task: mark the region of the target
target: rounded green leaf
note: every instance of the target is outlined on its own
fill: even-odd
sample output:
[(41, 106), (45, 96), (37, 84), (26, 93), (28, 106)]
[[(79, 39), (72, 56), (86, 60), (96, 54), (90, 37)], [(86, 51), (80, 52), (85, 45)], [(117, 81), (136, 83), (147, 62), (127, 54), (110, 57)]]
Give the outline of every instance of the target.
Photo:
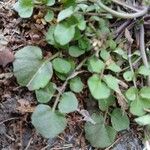
[(149, 125), (150, 125), (150, 115), (148, 114), (143, 116), (142, 116), (135, 119), (135, 121), (140, 125), (144, 125), (142, 126)]
[(66, 119), (63, 115), (57, 112), (58, 111), (53, 112), (51, 108), (47, 105), (39, 104), (41, 105), (38, 105), (32, 115), (31, 120), (32, 118), (32, 123), (36, 129), (37, 131), (38, 132), (43, 136), (47, 138), (53, 138), (55, 137), (62, 132), (65, 128), (67, 124)]
[(69, 49), (69, 55), (73, 57), (78, 57), (85, 53), (85, 51), (76, 46), (71, 46)]
[(60, 100), (60, 102), (58, 106), (60, 112), (63, 113), (69, 113), (77, 110), (78, 106), (78, 101), (74, 93), (70, 92), (65, 92), (62, 96)]
[(138, 73), (145, 76), (150, 76), (150, 69), (144, 66), (142, 66), (138, 69)]
[(142, 87), (142, 89), (141, 89), (139, 94), (140, 94), (141, 97), (146, 99), (150, 99), (150, 87)]
[(114, 62), (113, 62), (107, 66), (107, 70), (108, 69), (112, 71), (117, 73), (121, 71), (121, 69), (119, 65), (118, 65)]
[(98, 100), (99, 108), (100, 110), (105, 111), (109, 108), (109, 106), (113, 105), (115, 101), (115, 97), (111, 95), (112, 96), (110, 96), (106, 99), (102, 99)]
[(33, 4), (33, 0), (20, 0), (14, 4), (16, 5), (14, 6), (16, 11), (18, 12), (20, 17), (24, 18), (28, 18), (31, 17), (31, 16), (33, 12), (34, 5)]
[(128, 100), (132, 101), (135, 100), (138, 94), (138, 89), (134, 87), (130, 87), (126, 92), (125, 94)]
[(62, 58), (56, 58), (52, 61), (53, 67), (55, 70), (56, 71), (60, 73), (65, 74), (69, 73), (71, 70), (71, 66), (70, 62), (69, 62), (66, 60)]
[(105, 83), (101, 81), (100, 77), (97, 75), (95, 74), (89, 78), (88, 81), (88, 86), (93, 97), (98, 100), (101, 99), (105, 99), (109, 97), (111, 92), (111, 90), (107, 87)]
[(106, 61), (109, 59), (110, 59), (110, 53), (107, 51), (103, 49), (102, 49), (100, 53), (101, 58)]
[(59, 12), (57, 21), (59, 22), (69, 17), (73, 14), (74, 10), (75, 9), (71, 6)]
[(99, 73), (105, 68), (105, 64), (102, 62), (104, 61), (102, 61), (96, 57), (93, 57), (89, 59), (88, 62), (88, 70), (91, 72)]
[(150, 104), (149, 100), (145, 99), (140, 99), (142, 98), (137, 97), (137, 99), (131, 102), (130, 107), (130, 111), (133, 115), (140, 116), (144, 115), (146, 112), (144, 109), (146, 109), (150, 108)]
[(54, 32), (54, 37), (56, 41), (57, 42), (61, 45), (65, 45), (71, 41), (74, 37), (75, 33), (75, 26), (73, 25), (69, 25), (65, 22), (66, 23), (61, 23), (57, 24), (57, 25)]
[(70, 80), (70, 89), (74, 92), (78, 93), (82, 91), (83, 87), (83, 84), (80, 77), (76, 77)]
[(117, 108), (115, 109), (114, 109), (111, 115), (111, 121), (113, 128), (117, 131), (119, 131), (124, 130), (129, 128), (129, 123), (130, 125), (129, 119), (126, 113), (123, 113), (121, 109)]
[(126, 81), (132, 81), (134, 76), (134, 73), (131, 71), (128, 71), (124, 72), (123, 76)]
[(65, 81), (66, 80), (67, 76), (66, 74), (63, 74), (56, 72), (55, 73), (60, 80)]
[(38, 102), (42, 103), (46, 103), (50, 101), (54, 94), (56, 90), (56, 85), (54, 83), (50, 82), (51, 83), (47, 83), (49, 84), (45, 87), (41, 89), (37, 90), (36, 91), (36, 97), (38, 101)]
[(44, 88), (48, 83), (52, 76), (53, 72), (51, 62), (50, 62), (43, 60), (42, 59), (42, 53), (41, 49), (35, 46), (27, 46), (16, 52), (15, 56), (15, 60), (13, 63), (14, 70), (14, 74), (17, 79), (18, 83), (22, 86), (25, 86), (29, 88), (29, 90), (35, 90), (40, 88)]
[(47, 33), (46, 34), (46, 40), (49, 44), (54, 45), (56, 44), (54, 37), (54, 34), (55, 26), (51, 25), (53, 26), (50, 26)]
[(92, 118), (96, 123), (97, 124), (93, 124), (89, 122), (88, 121), (85, 125), (85, 134), (86, 138), (90, 143), (93, 147), (99, 148), (103, 148), (107, 147), (113, 143), (115, 139), (116, 135), (116, 131), (110, 126), (104, 125), (104, 121), (102, 116), (100, 115), (94, 114), (93, 113)]
[(103, 80), (104, 80), (108, 87), (117, 92), (119, 91), (119, 86), (118, 83), (119, 85), (119, 80), (113, 76), (111, 75), (105, 75)]
[(45, 21), (48, 22), (52, 21), (54, 17), (54, 12), (50, 10), (48, 11), (47, 11), (46, 15), (44, 17)]
[(46, 2), (47, 6), (51, 6), (55, 4), (55, 0), (46, 0)]

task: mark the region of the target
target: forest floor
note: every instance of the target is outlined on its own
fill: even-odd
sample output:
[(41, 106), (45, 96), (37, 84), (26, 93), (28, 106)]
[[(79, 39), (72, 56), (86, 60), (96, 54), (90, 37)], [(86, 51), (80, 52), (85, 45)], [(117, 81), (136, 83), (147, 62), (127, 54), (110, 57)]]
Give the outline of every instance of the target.
[[(38, 134), (33, 126), (32, 126), (30, 117), (33, 110), (37, 103), (35, 99), (35, 94), (25, 88), (19, 86), (17, 83), (12, 71), (12, 63), (6, 64), (13, 61), (15, 52), (22, 47), (30, 44), (35, 45), (35, 44), (44, 49), (49, 53), (49, 47), (44, 39), (43, 41), (46, 30), (43, 24), (38, 24), (35, 19), (31, 20), (21, 19), (17, 14), (12, 8), (16, 0), (1, 0), (0, 3), (0, 66), (0, 85), (0, 150), (56, 150), (60, 149), (77, 150), (94, 150), (86, 140), (84, 134), (83, 127), (84, 123), (81, 115), (77, 113), (73, 113), (69, 115), (68, 120), (68, 127), (65, 132), (61, 134), (56, 138), (47, 140)], [(123, 149), (124, 150), (141, 150), (141, 134), (136, 134), (137, 128), (133, 129), (124, 132), (119, 135), (115, 144), (118, 143), (121, 145), (116, 145), (114, 148), (110, 147), (109, 149), (119, 150)], [(88, 107), (88, 104), (85, 104), (84, 101), (87, 97), (88, 91), (83, 91), (83, 93), (77, 95), (80, 102), (81, 107)], [(89, 107), (96, 104), (89, 103)], [(1, 51), (5, 49), (5, 55)], [(140, 128), (137, 129), (140, 131)], [(131, 147), (128, 149), (127, 147)]]

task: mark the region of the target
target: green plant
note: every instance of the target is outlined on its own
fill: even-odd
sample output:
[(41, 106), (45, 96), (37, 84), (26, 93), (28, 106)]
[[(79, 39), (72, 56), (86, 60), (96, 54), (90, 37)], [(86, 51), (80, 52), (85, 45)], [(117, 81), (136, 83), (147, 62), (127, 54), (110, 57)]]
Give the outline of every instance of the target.
[[(128, 14), (115, 11), (107, 7), (106, 4), (111, 5), (111, 1), (105, 1), (105, 4), (100, 0), (93, 3), (93, 1), (89, 2), (83, 1), (68, 0), (57, 2), (54, 0), (20, 0), (16, 3), (15, 8), (21, 17), (26, 18), (32, 17), (33, 9), (44, 9), (44, 18), (49, 28), (45, 36), (46, 42), (54, 47), (54, 53), (52, 56), (43, 58), (42, 51), (38, 46), (26, 46), (15, 53), (15, 60), (13, 64), (14, 74), (18, 82), (21, 86), (25, 86), (30, 90), (35, 92), (38, 103), (39, 103), (32, 115), (32, 123), (39, 133), (46, 138), (53, 138), (63, 131), (67, 125), (67, 114), (76, 111), (80, 112), (78, 105), (78, 98), (76, 93), (84, 92), (84, 89), (89, 90), (93, 98), (98, 103), (99, 109), (98, 113), (91, 114), (92, 121), (88, 120), (85, 124), (85, 136), (94, 147), (102, 148), (107, 147), (113, 143), (118, 132), (129, 128), (130, 122), (128, 117), (128, 113), (131, 113), (136, 116), (140, 116), (134, 120), (141, 125), (145, 125), (150, 124), (150, 120), (146, 110), (150, 108), (150, 88), (145, 86), (143, 87), (137, 88), (136, 82), (138, 77), (140, 77), (144, 80), (150, 75), (150, 71), (148, 67), (144, 65), (139, 66), (139, 69), (133, 69), (133, 63), (137, 63), (141, 58), (137, 50), (132, 55), (124, 50), (124, 45), (130, 41), (131, 37), (128, 34), (128, 39), (124, 39), (119, 42), (115, 42), (113, 31), (109, 29), (109, 19), (111, 19), (113, 15), (122, 18), (133, 18), (141, 16), (147, 12), (147, 8), (145, 8), (139, 12)], [(85, 82), (82, 81), (82, 73), (88, 73), (87, 85), (88, 89), (86, 89)], [(53, 78), (55, 74), (62, 83), (60, 87), (55, 83)], [(134, 87), (127, 88), (125, 81), (129, 86), (133, 83)], [(122, 2), (123, 6), (131, 7)], [(112, 0), (112, 2), (119, 3), (117, 0)], [(123, 68), (125, 64), (130, 67)], [(129, 112), (125, 110), (129, 107)], [(141, 56), (145, 56), (144, 52)]]

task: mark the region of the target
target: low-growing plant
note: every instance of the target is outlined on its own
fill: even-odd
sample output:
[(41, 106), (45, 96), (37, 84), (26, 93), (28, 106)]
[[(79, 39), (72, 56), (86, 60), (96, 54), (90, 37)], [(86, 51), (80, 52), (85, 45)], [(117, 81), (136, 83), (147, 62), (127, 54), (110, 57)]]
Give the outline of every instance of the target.
[[(15, 5), (15, 9), (22, 18), (31, 18), (35, 8), (36, 10), (42, 9), (44, 14), (43, 18), (49, 27), (45, 36), (46, 42), (54, 47), (54, 53), (50, 57), (43, 57), (42, 50), (37, 46), (26, 46), (17, 51), (15, 55), (15, 60), (13, 64), (14, 74), (18, 82), (22, 86), (26, 86), (30, 91), (34, 91), (39, 104), (35, 109), (31, 117), (32, 123), (38, 132), (43, 136), (47, 138), (52, 138), (63, 132), (67, 125), (67, 114), (76, 111), (78, 111), (81, 115), (77, 93), (84, 92), (84, 90), (88, 90), (97, 103), (99, 108), (96, 113), (90, 114), (91, 118), (85, 123), (85, 133), (86, 139), (90, 142), (92, 146), (99, 148), (104, 148), (110, 146), (114, 141), (118, 132), (129, 128), (130, 124), (128, 113), (138, 116), (135, 120), (139, 125), (150, 125), (150, 117), (148, 113), (150, 106), (150, 88), (147, 86), (140, 86), (138, 89), (136, 82), (139, 78), (145, 79), (150, 76), (150, 71), (148, 67), (144, 65), (140, 65), (138, 69), (133, 69), (133, 64), (141, 59), (137, 49), (132, 55), (125, 50), (125, 45), (129, 43), (129, 35), (117, 42), (114, 37), (114, 31), (109, 27), (111, 19), (115, 16), (119, 18), (134, 18), (143, 16), (147, 12), (147, 8), (131, 14), (114, 11), (105, 5), (110, 5), (116, 0), (102, 2), (101, 0), (94, 1), (66, 0), (61, 0), (57, 2), (54, 0), (19, 0)], [(53, 77), (55, 76), (64, 83), (59, 87), (54, 82)], [(89, 89), (86, 89), (86, 83), (82, 80), (84, 76), (79, 75), (83, 73), (88, 74), (87, 85)], [(137, 27), (141, 25), (137, 23)], [(134, 86), (132, 88), (132, 81)], [(131, 86), (129, 89), (127, 85)]]

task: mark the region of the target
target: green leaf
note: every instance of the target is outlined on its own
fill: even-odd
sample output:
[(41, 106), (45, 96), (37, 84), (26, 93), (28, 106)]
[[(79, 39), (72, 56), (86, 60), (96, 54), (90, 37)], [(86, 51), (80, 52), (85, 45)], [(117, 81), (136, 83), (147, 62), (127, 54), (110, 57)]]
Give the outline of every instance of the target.
[(55, 4), (55, 0), (46, 0), (47, 2), (46, 1), (47, 6), (53, 6)]
[(99, 108), (100, 110), (105, 111), (109, 108), (109, 106), (113, 105), (115, 101), (115, 97), (112, 95), (110, 96), (106, 99), (102, 99), (98, 100)]
[(64, 116), (56, 111), (54, 113), (52, 110), (48, 105), (47, 105), (42, 104), (38, 105), (32, 115), (31, 120), (32, 118), (32, 123), (38, 132), (43, 136), (47, 138), (53, 138), (57, 136), (59, 134), (65, 129), (67, 124), (66, 119)]
[(132, 81), (134, 76), (134, 73), (131, 71), (128, 71), (124, 72), (123, 76), (126, 81)]
[(47, 12), (44, 18), (46, 22), (49, 22), (53, 20), (54, 18), (54, 12), (50, 10), (48, 11)]
[(71, 70), (71, 66), (70, 62), (69, 62), (66, 60), (62, 58), (56, 58), (52, 61), (53, 67), (55, 70), (56, 71), (60, 73), (65, 74), (69, 73)]
[(105, 99), (109, 97), (110, 96), (110, 92), (111, 92), (109, 88), (107, 87), (105, 83), (101, 81), (100, 77), (97, 75), (95, 74), (91, 76), (88, 80), (88, 86), (93, 97), (98, 100), (101, 99)]
[(46, 34), (46, 40), (49, 44), (54, 45), (56, 44), (54, 37), (55, 26), (51, 25), (53, 26), (50, 26), (47, 33)]
[(119, 47), (117, 48), (113, 51), (113, 52), (119, 55), (126, 60), (128, 59), (128, 57), (127, 52)]
[(84, 20), (84, 16), (79, 14), (76, 14), (74, 15), (78, 21), (77, 27), (82, 31), (85, 30), (86, 26), (86, 21)]
[(85, 53), (85, 51), (76, 46), (71, 46), (69, 49), (69, 55), (73, 57), (78, 57)]
[(104, 75), (104, 78), (103, 79), (108, 86), (108, 87), (117, 92), (119, 91), (119, 87), (118, 83), (119, 85), (119, 80), (111, 75)]
[(148, 125), (150, 125), (150, 115), (148, 114), (143, 116), (142, 116), (135, 119), (135, 120), (138, 124), (143, 126)]
[(139, 94), (140, 94), (141, 97), (146, 99), (150, 99), (150, 87), (142, 87), (142, 89), (141, 89)]
[(126, 92), (125, 94), (127, 98), (127, 99), (131, 101), (136, 100), (138, 93), (138, 89), (134, 87), (130, 87)]
[(102, 61), (96, 57), (91, 57), (88, 61), (88, 69), (90, 72), (101, 73), (101, 71), (105, 68), (105, 64), (102, 62), (104, 61)]
[(120, 66), (119, 66), (114, 62), (110, 63), (107, 67), (107, 69), (108, 69), (116, 73), (120, 72), (121, 70)]
[(63, 113), (69, 113), (77, 110), (78, 106), (78, 101), (74, 93), (70, 92), (65, 92), (62, 96), (60, 100), (60, 102), (58, 106), (60, 112)]
[(20, 17), (24, 18), (28, 18), (31, 17), (31, 16), (33, 12), (34, 7), (33, 2), (33, 0), (20, 0), (14, 4), (16, 5), (14, 6), (16, 11), (18, 12)]
[(116, 48), (117, 44), (114, 40), (111, 39), (107, 41), (107, 44), (111, 50), (114, 50)]
[(38, 101), (38, 102), (42, 103), (46, 103), (50, 101), (54, 94), (56, 90), (56, 85), (54, 83), (50, 82), (51, 83), (47, 83), (49, 84), (45, 87), (41, 89), (37, 90), (36, 91), (36, 97)]
[(74, 12), (74, 8), (71, 6), (59, 12), (57, 21), (59, 22), (71, 16)]
[(142, 99), (138, 97), (137, 98), (137, 99), (131, 102), (130, 107), (130, 111), (133, 115), (140, 116), (144, 115), (144, 114), (147, 112), (143, 110), (146, 109), (150, 108), (150, 101), (146, 99)]
[(85, 134), (86, 138), (90, 143), (93, 147), (99, 148), (103, 148), (107, 147), (113, 143), (115, 139), (116, 135), (116, 131), (110, 126), (104, 125), (104, 120), (102, 116), (97, 114), (93, 114), (92, 117), (92, 118), (96, 123), (97, 124), (93, 124), (89, 122), (88, 121), (85, 125)]
[(88, 51), (89, 50), (91, 45), (90, 46), (90, 42), (89, 39), (85, 36), (81, 38), (78, 40), (79, 49), (80, 48), (83, 50)]
[(46, 61), (42, 59), (42, 53), (41, 49), (35, 46), (27, 46), (16, 52), (15, 56), (15, 60), (13, 64), (14, 70), (14, 74), (17, 79), (18, 83), (22, 86), (25, 86), (29, 88), (29, 90), (35, 90), (40, 88), (44, 88), (47, 85), (53, 74), (53, 72), (51, 62)]
[(57, 24), (54, 32), (54, 37), (56, 41), (57, 42), (61, 45), (65, 45), (71, 41), (74, 37), (75, 33), (75, 25), (69, 25), (65, 22), (66, 23), (61, 23)]
[(144, 66), (142, 66), (138, 69), (138, 73), (145, 76), (149, 76), (150, 74), (150, 69)]
[(130, 125), (129, 119), (126, 113), (123, 114), (122, 110), (118, 108), (114, 109), (111, 115), (111, 121), (113, 128), (117, 131), (119, 131), (124, 130), (129, 128), (129, 123)]
[(67, 77), (67, 75), (66, 74), (62, 74), (58, 72), (55, 72), (57, 76), (60, 80), (65, 81)]
[(82, 91), (84, 85), (83, 84), (80, 77), (76, 77), (70, 80), (70, 89), (74, 92), (78, 93)]
[(107, 51), (103, 49), (102, 49), (100, 53), (101, 58), (106, 61), (109, 59), (110, 59), (110, 53)]

